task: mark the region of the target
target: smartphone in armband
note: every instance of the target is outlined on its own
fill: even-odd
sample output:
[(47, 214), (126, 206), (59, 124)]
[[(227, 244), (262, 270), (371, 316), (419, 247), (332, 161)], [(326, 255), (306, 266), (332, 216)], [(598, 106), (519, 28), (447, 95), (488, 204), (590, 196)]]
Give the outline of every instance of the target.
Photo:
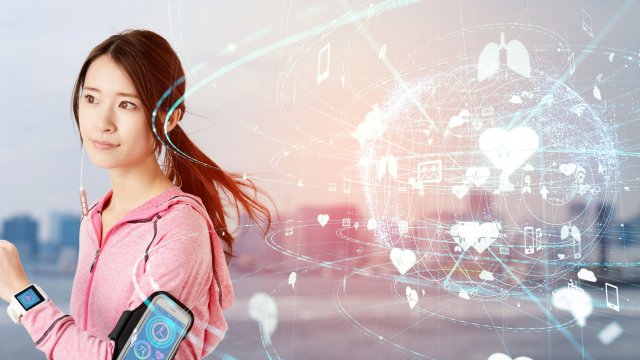
[(146, 308), (119, 354), (116, 360), (138, 360), (143, 359), (154, 360), (158, 359), (169, 360), (174, 359), (179, 346), (186, 336), (193, 323), (193, 316), (189, 309), (185, 307), (166, 293), (162, 292), (145, 301)]

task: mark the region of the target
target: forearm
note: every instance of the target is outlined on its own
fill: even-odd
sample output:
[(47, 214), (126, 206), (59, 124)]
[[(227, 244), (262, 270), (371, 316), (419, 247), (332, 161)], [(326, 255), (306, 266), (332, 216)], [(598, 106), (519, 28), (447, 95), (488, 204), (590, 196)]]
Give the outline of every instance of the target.
[(47, 359), (99, 359), (112, 360), (114, 347), (113, 341), (92, 336), (83, 330), (70, 315), (65, 314), (51, 300), (29, 311), (22, 317), (21, 322), (31, 337), (37, 349), (45, 353)]

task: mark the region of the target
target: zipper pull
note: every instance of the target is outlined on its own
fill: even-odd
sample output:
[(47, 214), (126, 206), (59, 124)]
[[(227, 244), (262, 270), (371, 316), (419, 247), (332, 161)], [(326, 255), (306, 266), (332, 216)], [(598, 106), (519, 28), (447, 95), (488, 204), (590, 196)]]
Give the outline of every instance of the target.
[(90, 273), (92, 273), (94, 270), (99, 254), (100, 253), (100, 249), (97, 249), (96, 253), (95, 254), (94, 260), (92, 264), (90, 269)]

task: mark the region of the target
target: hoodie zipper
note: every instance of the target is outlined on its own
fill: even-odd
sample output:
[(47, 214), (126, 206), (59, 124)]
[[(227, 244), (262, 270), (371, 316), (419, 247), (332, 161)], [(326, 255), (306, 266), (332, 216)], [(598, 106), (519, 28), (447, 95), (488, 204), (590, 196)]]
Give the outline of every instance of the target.
[(101, 249), (100, 248), (96, 250), (95, 256), (93, 262), (90, 268), (90, 273), (92, 273), (95, 267), (98, 257), (100, 253)]
[[(157, 214), (154, 218), (147, 220), (140, 221), (138, 220), (120, 221), (113, 225), (109, 230), (105, 236), (104, 240), (99, 248), (95, 251), (94, 259), (90, 268), (90, 274), (85, 293), (84, 304), (84, 319), (83, 328), (85, 332), (87, 330), (88, 316), (88, 310), (89, 298), (91, 291), (91, 287), (97, 264), (100, 254), (104, 248), (113, 230), (117, 227), (121, 225), (126, 223), (147, 222), (159, 219), (161, 215)], [(101, 230), (100, 237), (102, 234)], [(155, 231), (155, 225), (154, 228)], [(155, 233), (154, 236), (155, 239)]]
[[(85, 293), (84, 304), (84, 318), (83, 327), (84, 331), (87, 331), (89, 298), (91, 291), (91, 287), (94, 275), (95, 275), (95, 268), (101, 252), (104, 248), (109, 238), (109, 236), (116, 227), (122, 224), (122, 222), (116, 222), (109, 230), (105, 236), (104, 240), (101, 245), (96, 251), (92, 264), (90, 268), (90, 274)], [(102, 236), (102, 229), (99, 235)], [(101, 217), (102, 213), (99, 212)]]

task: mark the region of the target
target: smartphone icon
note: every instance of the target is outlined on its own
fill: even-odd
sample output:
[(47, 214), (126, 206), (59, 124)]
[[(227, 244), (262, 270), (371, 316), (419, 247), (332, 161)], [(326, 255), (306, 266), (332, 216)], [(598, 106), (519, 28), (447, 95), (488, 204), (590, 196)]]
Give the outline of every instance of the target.
[(605, 283), (606, 291), (606, 301), (607, 307), (619, 312), (619, 304), (618, 287), (614, 285), (608, 284), (610, 283)]
[(140, 321), (133, 331), (131, 336), (127, 341), (117, 360), (136, 360), (157, 359), (170, 360), (174, 358), (180, 344), (186, 335), (192, 324), (192, 318), (189, 313), (170, 298), (162, 293), (153, 298), (144, 313)]
[(535, 250), (534, 251), (535, 246), (534, 229), (533, 227), (524, 227), (524, 246), (525, 254), (533, 254)]

